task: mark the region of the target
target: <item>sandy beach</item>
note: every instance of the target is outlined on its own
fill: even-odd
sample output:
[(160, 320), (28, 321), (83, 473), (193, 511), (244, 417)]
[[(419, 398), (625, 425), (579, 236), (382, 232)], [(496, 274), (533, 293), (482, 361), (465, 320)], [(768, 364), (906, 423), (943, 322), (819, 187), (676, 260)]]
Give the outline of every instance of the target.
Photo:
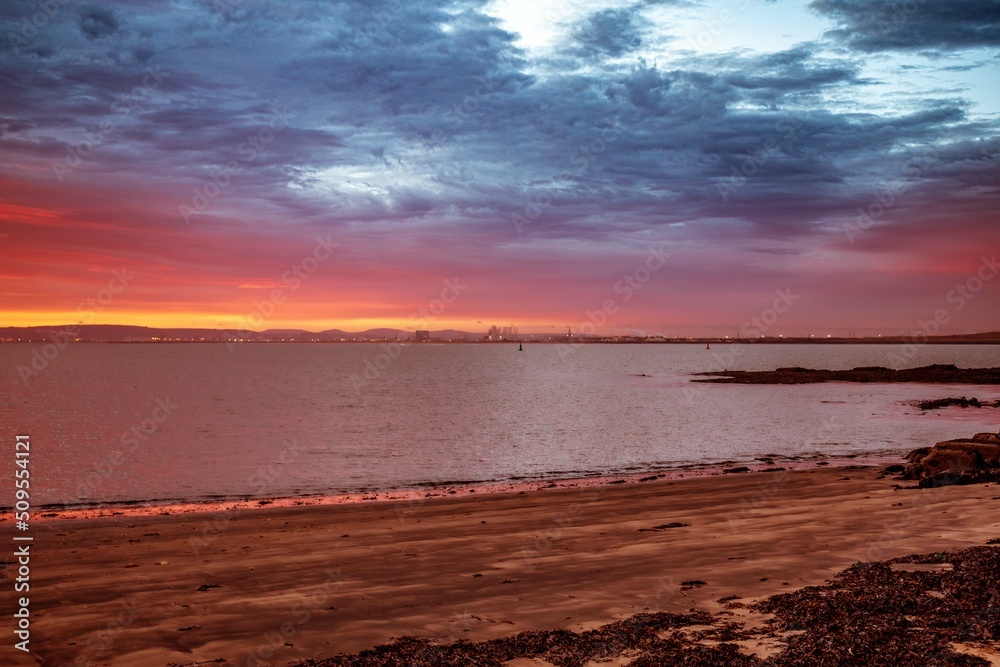
[[(719, 598), (736, 595), (745, 602), (823, 582), (853, 563), (979, 545), (1000, 535), (1000, 487), (994, 484), (926, 489), (900, 489), (901, 482), (879, 475), (879, 467), (816, 467), (808, 469), (723, 475), (598, 486), (362, 503), (78, 519), (53, 518), (35, 524), (31, 579), (32, 655), (46, 665), (283, 665), (365, 649), (406, 634), (447, 643), (505, 637), (524, 630), (586, 630), (645, 611), (721, 611)], [(13, 568), (3, 570), (8, 586)]]

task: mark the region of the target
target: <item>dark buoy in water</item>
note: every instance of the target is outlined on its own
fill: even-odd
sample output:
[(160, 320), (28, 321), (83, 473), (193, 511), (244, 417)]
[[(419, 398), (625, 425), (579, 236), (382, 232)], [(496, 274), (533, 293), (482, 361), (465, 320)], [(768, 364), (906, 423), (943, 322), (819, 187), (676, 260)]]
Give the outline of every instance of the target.
[(520, 342), (519, 345), (519, 351), (523, 351), (523, 346)]

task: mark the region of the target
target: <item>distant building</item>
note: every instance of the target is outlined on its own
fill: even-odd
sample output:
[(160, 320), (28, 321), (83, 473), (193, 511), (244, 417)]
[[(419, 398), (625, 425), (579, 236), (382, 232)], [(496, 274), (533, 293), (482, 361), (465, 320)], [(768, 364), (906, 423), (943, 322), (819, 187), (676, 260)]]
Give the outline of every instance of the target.
[(415, 330), (415, 342), (427, 341), (431, 340), (430, 339), (430, 332), (426, 330)]
[(517, 328), (512, 325), (508, 326), (502, 326), (492, 325), (489, 330), (487, 336), (488, 340), (515, 340), (517, 337)]

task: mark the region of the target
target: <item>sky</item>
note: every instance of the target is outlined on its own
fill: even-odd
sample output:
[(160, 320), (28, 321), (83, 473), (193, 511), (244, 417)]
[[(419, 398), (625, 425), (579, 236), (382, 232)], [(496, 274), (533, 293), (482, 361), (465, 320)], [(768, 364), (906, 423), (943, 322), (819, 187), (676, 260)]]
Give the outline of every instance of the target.
[(331, 2), (240, 0), (101, 2), (4, 0), (0, 16), (0, 326), (89, 323), (233, 329), (462, 329), (482, 332), (493, 323), (541, 333), (583, 328), (605, 334), (734, 335), (752, 323), (759, 334), (791, 336), (1000, 330), (1000, 75), (1000, 3), (990, 0), (812, 0), (644, 0), (468, 0)]

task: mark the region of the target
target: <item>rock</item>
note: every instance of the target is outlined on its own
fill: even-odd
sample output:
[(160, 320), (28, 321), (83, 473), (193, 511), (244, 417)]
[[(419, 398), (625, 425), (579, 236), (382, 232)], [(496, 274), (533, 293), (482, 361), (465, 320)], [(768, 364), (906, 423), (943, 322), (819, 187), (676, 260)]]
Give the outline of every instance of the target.
[(933, 410), (953, 406), (958, 406), (964, 408), (972, 407), (977, 408), (983, 407), (983, 404), (975, 397), (968, 399), (964, 397), (953, 397), (915, 402), (916, 407), (921, 410)]
[(993, 385), (1000, 384), (1000, 367), (963, 369), (950, 364), (939, 364), (916, 368), (911, 368), (895, 370), (880, 366), (858, 367), (848, 370), (813, 369), (798, 367), (784, 367), (769, 371), (716, 371), (695, 373), (694, 376), (710, 376), (704, 379), (700, 378), (695, 382), (760, 384), (796, 384), (830, 382), (894, 383), (899, 382), (913, 382), (939, 384), (976, 384)]
[(991, 481), (1000, 481), (1000, 434), (980, 433), (969, 439), (962, 439), (940, 442), (930, 448), (925, 447), (914, 450), (906, 457), (908, 462), (903, 468), (901, 479), (916, 480), (922, 488), (959, 484), (967, 484)]

